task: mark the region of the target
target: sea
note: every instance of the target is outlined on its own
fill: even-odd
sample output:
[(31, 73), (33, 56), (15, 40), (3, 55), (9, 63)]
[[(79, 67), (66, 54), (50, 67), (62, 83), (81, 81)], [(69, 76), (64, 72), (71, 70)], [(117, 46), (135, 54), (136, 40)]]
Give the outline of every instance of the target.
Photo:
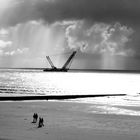
[(14, 96), (21, 95), (19, 96), (25, 95), (62, 95), (87, 95), (114, 94), (127, 94), (127, 96), (118, 96), (112, 97), (108, 96), (106, 97), (84, 98), (74, 99), (68, 100), (64, 100), (64, 102), (72, 102), (89, 104), (93, 107), (97, 108), (97, 113), (107, 113), (114, 114), (129, 115), (133, 115), (140, 116), (140, 109), (139, 111), (140, 103), (140, 73), (114, 73), (92, 72), (72, 72), (74, 71), (68, 72), (43, 72), (42, 70), (34, 69), (0, 69), (0, 96)]

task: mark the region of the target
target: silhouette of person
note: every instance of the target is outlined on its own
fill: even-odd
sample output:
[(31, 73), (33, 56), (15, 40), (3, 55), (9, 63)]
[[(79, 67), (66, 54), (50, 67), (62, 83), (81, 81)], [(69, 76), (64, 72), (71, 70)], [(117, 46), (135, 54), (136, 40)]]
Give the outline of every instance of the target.
[(33, 119), (32, 123), (35, 123), (35, 119), (36, 115), (34, 112), (33, 117)]
[(44, 126), (44, 119), (42, 117), (42, 126)]
[(38, 128), (41, 127), (41, 121), (42, 121), (40, 117), (39, 118)]
[(33, 116), (33, 122), (31, 123), (36, 123), (38, 118), (38, 114), (36, 113), (34, 113)]
[(38, 128), (42, 127), (43, 125), (44, 127), (44, 122), (43, 118), (39, 117), (39, 121)]
[(36, 118), (35, 116), (36, 119), (36, 123), (38, 119), (38, 114), (36, 112)]

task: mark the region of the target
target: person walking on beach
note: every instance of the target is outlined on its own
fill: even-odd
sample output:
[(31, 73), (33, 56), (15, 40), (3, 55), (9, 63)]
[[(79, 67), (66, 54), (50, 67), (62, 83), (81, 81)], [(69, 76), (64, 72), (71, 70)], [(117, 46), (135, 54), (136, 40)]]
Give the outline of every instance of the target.
[(41, 127), (41, 118), (39, 117), (38, 129), (39, 128)]
[(33, 116), (33, 120), (32, 123), (35, 123), (35, 118), (36, 114), (34, 112)]
[(36, 112), (36, 123), (38, 119), (38, 114)]
[(36, 113), (34, 113), (33, 118), (33, 122), (31, 123), (36, 123), (38, 118), (38, 114)]
[(44, 119), (42, 117), (41, 123), (42, 121), (42, 126), (44, 126)]
[(40, 117), (39, 116), (39, 121), (38, 128), (45, 126), (44, 125), (44, 119)]

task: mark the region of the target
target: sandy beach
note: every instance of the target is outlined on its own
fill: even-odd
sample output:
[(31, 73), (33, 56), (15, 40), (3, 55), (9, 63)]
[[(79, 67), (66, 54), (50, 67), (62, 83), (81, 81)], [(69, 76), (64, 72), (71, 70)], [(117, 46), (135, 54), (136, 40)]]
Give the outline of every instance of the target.
[[(127, 140), (140, 140), (140, 117), (138, 116), (117, 115), (109, 114), (100, 114), (94, 113), (94, 106), (89, 104), (79, 103), (68, 102), (38, 101), (32, 102), (0, 102), (0, 140), (46, 140), (44, 139), (51, 140), (122, 140), (120, 139)], [(40, 116), (44, 118), (44, 122), (45, 126), (41, 128), (37, 128), (38, 123), (36, 124), (32, 124), (33, 117), (32, 117), (35, 112)]]

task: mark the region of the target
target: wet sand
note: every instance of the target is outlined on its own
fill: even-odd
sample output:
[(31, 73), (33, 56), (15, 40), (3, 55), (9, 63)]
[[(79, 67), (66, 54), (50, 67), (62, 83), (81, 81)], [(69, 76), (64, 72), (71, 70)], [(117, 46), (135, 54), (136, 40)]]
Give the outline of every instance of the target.
[[(98, 114), (93, 111), (96, 109), (93, 105), (89, 104), (82, 103), (64, 102), (41, 101), (27, 102), (22, 102), (16, 101), (18, 102), (0, 102), (0, 140), (46, 140), (44, 139), (51, 140), (122, 140), (120, 139), (127, 140), (140, 140), (140, 117), (138, 116), (123, 115), (107, 114)], [(41, 128), (37, 128), (38, 124), (32, 124), (33, 117), (33, 113), (38, 113), (38, 115), (44, 118), (44, 122), (45, 126)], [(137, 110), (140, 110), (140, 107), (137, 107)]]

